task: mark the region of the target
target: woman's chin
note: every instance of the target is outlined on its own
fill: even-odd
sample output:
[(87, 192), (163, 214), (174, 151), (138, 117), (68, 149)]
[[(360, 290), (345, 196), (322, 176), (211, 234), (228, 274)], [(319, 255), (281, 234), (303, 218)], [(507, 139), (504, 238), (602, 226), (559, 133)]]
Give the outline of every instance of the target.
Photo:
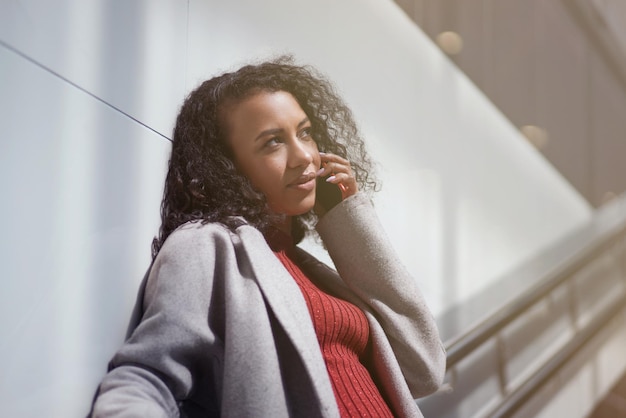
[(313, 210), (315, 203), (315, 196), (314, 195), (312, 199), (308, 198), (299, 202), (295, 203), (291, 205), (283, 205), (279, 207), (274, 207), (270, 206), (274, 213), (282, 214), (288, 216), (296, 216), (303, 215)]

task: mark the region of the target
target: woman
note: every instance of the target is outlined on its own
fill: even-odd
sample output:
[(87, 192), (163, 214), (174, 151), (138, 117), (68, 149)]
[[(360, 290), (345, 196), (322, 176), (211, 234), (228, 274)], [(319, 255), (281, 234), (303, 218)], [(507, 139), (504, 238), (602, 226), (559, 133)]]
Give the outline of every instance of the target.
[[(386, 239), (365, 192), (377, 185), (369, 173), (370, 164), (351, 114), (328, 83), (311, 68), (292, 65), (289, 58), (243, 68), (206, 81), (186, 98), (177, 120), (162, 206), (162, 225), (153, 245), (153, 263), (142, 285), (127, 341), (113, 358), (93, 407), (93, 416), (225, 416), (244, 417), (422, 416), (413, 399), (434, 392), (444, 376), (445, 357), (435, 324), (422, 297)], [(338, 274), (294, 245), (315, 227), (337, 267)]]

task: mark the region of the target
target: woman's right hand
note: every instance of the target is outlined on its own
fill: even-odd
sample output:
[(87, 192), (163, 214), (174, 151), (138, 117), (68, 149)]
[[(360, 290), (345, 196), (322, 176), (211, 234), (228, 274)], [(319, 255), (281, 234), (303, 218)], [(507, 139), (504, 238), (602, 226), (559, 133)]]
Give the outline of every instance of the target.
[(316, 192), (316, 202), (314, 210), (320, 218), (321, 217), (344, 199), (354, 194), (359, 190), (348, 160), (333, 154), (325, 153), (320, 152), (322, 167), (317, 173), (318, 178)]

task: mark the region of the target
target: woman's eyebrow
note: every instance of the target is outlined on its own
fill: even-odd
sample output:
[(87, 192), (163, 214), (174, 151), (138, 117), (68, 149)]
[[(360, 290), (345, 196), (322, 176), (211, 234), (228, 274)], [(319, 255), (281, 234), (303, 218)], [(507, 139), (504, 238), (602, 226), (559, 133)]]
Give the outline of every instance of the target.
[(306, 117), (296, 126), (299, 128), (300, 128), (308, 122), (309, 122), (309, 119), (310, 118)]
[(281, 128), (272, 128), (274, 129), (270, 129), (262, 131), (255, 139), (254, 141), (257, 141), (263, 137), (269, 135), (275, 135), (283, 132), (283, 129)]
[[(274, 128), (272, 129), (264, 130), (256, 137), (254, 141), (256, 141), (267, 135), (275, 135), (283, 132), (283, 128)], [(306, 117), (298, 123), (297, 127), (298, 129), (309, 122), (309, 119), (310, 118)]]

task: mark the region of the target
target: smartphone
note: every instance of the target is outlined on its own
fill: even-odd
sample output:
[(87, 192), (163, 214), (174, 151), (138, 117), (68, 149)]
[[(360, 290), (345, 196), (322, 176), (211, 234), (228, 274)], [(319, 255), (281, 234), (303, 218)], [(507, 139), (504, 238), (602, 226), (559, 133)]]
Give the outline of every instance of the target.
[(316, 202), (320, 204), (326, 211), (330, 210), (342, 200), (342, 195), (341, 191), (337, 185), (330, 183), (326, 182), (326, 177), (318, 177), (316, 181), (317, 181), (316, 192)]

